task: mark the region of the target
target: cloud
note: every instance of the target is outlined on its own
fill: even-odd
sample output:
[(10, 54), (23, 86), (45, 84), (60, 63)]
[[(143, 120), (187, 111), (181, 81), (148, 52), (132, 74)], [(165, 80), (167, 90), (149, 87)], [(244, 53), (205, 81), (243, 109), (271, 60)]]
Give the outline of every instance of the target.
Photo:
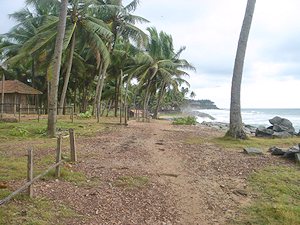
[[(197, 93), (196, 98), (208, 98), (215, 102), (220, 107), (229, 108), (230, 99), (231, 79), (238, 40), (247, 1), (248, 0), (187, 0), (183, 1), (165, 0), (142, 0), (135, 14), (150, 20), (151, 24), (139, 25), (142, 27), (155, 26), (158, 31), (162, 30), (172, 35), (176, 49), (186, 45), (186, 49), (181, 56), (186, 59), (197, 68), (197, 73), (192, 72), (189, 81), (192, 89)], [(300, 102), (296, 100), (300, 98), (299, 88), (300, 84), (300, 66), (299, 62), (300, 56), (300, 16), (299, 12), (300, 0), (279, 1), (269, 0), (257, 1), (246, 54), (242, 86), (242, 107), (300, 107)], [(13, 22), (7, 22), (7, 14), (21, 8), (23, 0), (1, 0), (0, 16), (0, 33), (6, 32)], [(125, 4), (131, 0), (125, 0)]]
[(2, 34), (8, 32), (10, 28), (12, 28), (15, 24), (15, 22), (11, 19), (9, 19), (9, 14), (13, 13), (21, 9), (25, 6), (25, 1), (23, 0), (1, 0), (0, 15), (0, 34)]

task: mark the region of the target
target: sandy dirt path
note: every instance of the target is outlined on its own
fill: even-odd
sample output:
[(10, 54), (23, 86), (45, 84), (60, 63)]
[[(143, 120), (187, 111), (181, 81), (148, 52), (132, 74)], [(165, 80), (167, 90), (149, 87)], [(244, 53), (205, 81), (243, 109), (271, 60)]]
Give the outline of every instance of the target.
[[(225, 150), (207, 141), (209, 137), (216, 137), (224, 135), (219, 131), (203, 126), (173, 126), (167, 121), (153, 121), (149, 124), (131, 121), (127, 127), (116, 125), (111, 130), (101, 133), (95, 137), (77, 139), (80, 161), (75, 165), (70, 165), (72, 170), (84, 173), (86, 177), (86, 181), (76, 184), (64, 181), (39, 182), (35, 187), (39, 195), (48, 197), (58, 204), (63, 204), (73, 209), (79, 216), (63, 221), (58, 218), (53, 224), (155, 224), (165, 225), (177, 224), (188, 225), (225, 224), (237, 216), (239, 208), (250, 200), (252, 196), (248, 191), (246, 179), (250, 173), (266, 165), (283, 163), (266, 155), (260, 156), (248, 156), (241, 153), (237, 150)], [(201, 144), (189, 144), (188, 140), (196, 137), (201, 139)]]

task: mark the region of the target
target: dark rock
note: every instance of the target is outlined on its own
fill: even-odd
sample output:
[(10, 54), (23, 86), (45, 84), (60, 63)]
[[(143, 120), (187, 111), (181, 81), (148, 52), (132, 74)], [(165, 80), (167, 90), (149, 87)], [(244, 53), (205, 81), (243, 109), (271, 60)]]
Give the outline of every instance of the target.
[(251, 154), (263, 154), (263, 153), (260, 149), (254, 148), (250, 148), (252, 147), (248, 148), (244, 148), (244, 153)]
[(292, 123), (287, 119), (276, 116), (268, 121), (273, 125), (273, 129), (275, 132), (279, 132), (286, 131), (290, 133), (290, 134), (294, 134), (295, 132), (295, 130)]
[(296, 163), (300, 165), (300, 153), (296, 153), (295, 156)]
[(287, 138), (292, 137), (292, 134), (286, 131), (281, 131), (283, 132), (274, 132), (272, 136), (275, 138)]
[(299, 147), (297, 146), (295, 146), (287, 150), (287, 152), (282, 156), (289, 159), (295, 159), (296, 155), (296, 153), (300, 153)]
[(265, 128), (266, 127), (261, 126), (257, 128), (255, 134), (256, 137), (272, 137), (272, 136), (274, 132), (273, 130)]
[(283, 155), (287, 152), (279, 148), (275, 147), (272, 147), (268, 150), (270, 151), (272, 155)]
[(228, 123), (218, 122), (207, 122), (203, 121), (201, 124), (206, 126), (214, 128), (223, 130), (227, 130), (229, 128), (229, 124)]
[(243, 129), (244, 130), (246, 134), (255, 134), (256, 132), (256, 130), (257, 128), (253, 126), (249, 125), (245, 125)]

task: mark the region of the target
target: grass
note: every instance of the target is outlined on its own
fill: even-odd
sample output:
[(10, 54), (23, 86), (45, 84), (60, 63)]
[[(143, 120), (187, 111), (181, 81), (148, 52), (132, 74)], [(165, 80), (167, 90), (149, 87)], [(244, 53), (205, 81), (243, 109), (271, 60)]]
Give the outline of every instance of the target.
[(300, 137), (295, 137), (283, 139), (270, 138), (266, 138), (250, 137), (246, 140), (239, 140), (233, 139), (229, 137), (222, 137), (220, 138), (216, 138), (212, 140), (214, 143), (226, 148), (235, 148), (254, 147), (261, 148), (266, 150), (271, 147), (274, 146), (285, 148), (291, 147), (298, 144), (300, 141)]
[[(21, 122), (17, 123), (6, 123), (0, 122), (0, 200), (9, 195), (13, 190), (5, 185), (10, 181), (26, 181), (27, 161), (26, 152), (23, 146), (32, 146), (35, 153), (40, 156), (34, 159), (34, 176), (35, 176), (46, 170), (49, 166), (53, 164), (55, 160), (55, 154), (56, 140), (48, 138), (46, 134), (47, 120), (42, 118), (39, 123), (37, 120), (30, 120), (22, 118)], [(21, 194), (14, 197), (15, 201), (11, 201), (0, 208), (0, 224), (52, 224), (56, 217), (65, 218), (76, 216), (70, 209), (65, 206), (55, 204), (47, 199), (30, 199)], [(73, 128), (76, 132), (76, 136), (92, 136), (108, 128), (106, 123), (111, 125), (116, 124), (118, 120), (113, 118), (105, 118), (101, 119), (101, 124), (97, 123), (95, 119), (85, 119), (75, 120), (73, 124), (68, 118), (58, 118), (57, 128), (67, 134), (69, 128)], [(86, 176), (82, 173), (76, 171), (66, 163), (61, 170), (61, 180), (74, 183), (78, 185), (94, 186), (100, 182), (99, 180), (92, 180), (88, 182)], [(54, 170), (49, 172), (43, 179), (54, 179)], [(52, 148), (54, 153), (44, 155), (43, 150)], [(64, 140), (64, 143), (68, 143), (68, 140)], [(64, 158), (68, 160), (68, 154)]]
[[(229, 224), (269, 225), (281, 225), (283, 224), (296, 225), (300, 224), (300, 167), (295, 165), (296, 166), (285, 166), (269, 167), (252, 174), (248, 180), (250, 188), (249, 192), (251, 192), (253, 196), (256, 196), (252, 203), (241, 210), (241, 215), (234, 221)], [(236, 140), (228, 137), (208, 138), (191, 137), (185, 142), (193, 145), (211, 143), (226, 149), (239, 149), (247, 147), (256, 147), (266, 151), (272, 146), (287, 148), (296, 145), (300, 142), (300, 138), (296, 137), (284, 139), (272, 139), (251, 137), (246, 140)]]
[(26, 225), (41, 225), (52, 224), (58, 217), (61, 220), (78, 216), (74, 211), (64, 205), (60, 204), (55, 204), (51, 201), (45, 198), (38, 198), (30, 199), (22, 194), (17, 200), (26, 200), (26, 205), (20, 204), (21, 203), (12, 202), (8, 204), (4, 207), (0, 207), (0, 225), (8, 225), (6, 224), (15, 225), (23, 224)]
[(27, 175), (26, 174), (27, 162), (25, 157), (1, 157), (0, 160), (0, 182), (3, 181), (15, 180), (22, 179), (26, 178)]
[[(47, 119), (41, 119), (39, 123), (37, 120), (24, 120), (18, 123), (8, 123), (0, 122), (0, 141), (23, 140), (34, 139), (47, 138), (46, 128), (47, 128)], [(96, 119), (76, 119), (73, 124), (69, 119), (58, 119), (57, 125), (57, 129), (63, 131), (67, 133), (69, 128), (73, 128), (78, 136), (91, 136), (105, 129), (105, 124), (104, 123), (112, 121), (116, 123), (117, 119), (111, 118), (101, 118), (101, 123), (97, 123)]]
[[(59, 179), (61, 179), (65, 181), (74, 183), (78, 185), (80, 185), (86, 182), (86, 177), (83, 173), (74, 171), (67, 167), (62, 167), (61, 170), (61, 175)], [(45, 180), (50, 180), (54, 178), (55, 178), (55, 171), (54, 169), (50, 171), (46, 176), (41, 179)]]
[(123, 176), (118, 178), (117, 178), (113, 184), (114, 186), (118, 187), (122, 187), (131, 189), (134, 188), (138, 188), (147, 185), (149, 182), (149, 178), (144, 176)]
[(212, 143), (217, 145), (223, 148), (230, 149), (239, 149), (247, 147), (254, 147), (259, 148), (265, 151), (267, 151), (270, 147), (275, 146), (283, 148), (287, 148), (291, 147), (300, 143), (300, 137), (295, 137), (283, 139), (261, 138), (254, 137), (250, 137), (246, 140), (240, 140), (227, 137), (207, 138), (199, 137), (191, 137), (186, 140), (186, 143), (191, 144), (195, 144), (195, 145), (199, 144)]
[(299, 167), (269, 167), (252, 175), (249, 180), (251, 189), (257, 196), (253, 203), (249, 206), (243, 209), (241, 217), (234, 223), (238, 224), (273, 225), (279, 225), (283, 224), (296, 225), (300, 224), (300, 171)]

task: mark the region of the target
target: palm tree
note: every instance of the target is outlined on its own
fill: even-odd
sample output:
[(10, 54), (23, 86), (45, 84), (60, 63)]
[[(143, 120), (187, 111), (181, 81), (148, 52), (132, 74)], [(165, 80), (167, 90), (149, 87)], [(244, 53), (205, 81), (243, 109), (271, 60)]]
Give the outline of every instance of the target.
[[(89, 9), (92, 5), (94, 1), (88, 2), (84, 2), (73, 0), (71, 3), (71, 11), (69, 27), (70, 27), (68, 34), (71, 39), (72, 39), (71, 43), (69, 56), (65, 78), (60, 100), (59, 104), (61, 109), (62, 109), (65, 102), (65, 98), (66, 94), (71, 71), (74, 52), (75, 51), (76, 35), (77, 31), (80, 35), (80, 40), (86, 40), (88, 45), (97, 56), (97, 66), (99, 69), (99, 77), (101, 77), (103, 67), (107, 67), (110, 63), (109, 56), (109, 52), (106, 46), (106, 43), (112, 40), (113, 35), (109, 29), (109, 26), (99, 19), (94, 17), (93, 15), (89, 15)], [(100, 85), (100, 82), (98, 82), (97, 89)], [(101, 59), (101, 64), (99, 63)]]
[(60, 73), (61, 65), (61, 60), (63, 48), (63, 44), (65, 32), (66, 23), (67, 15), (68, 0), (62, 0), (61, 2), (61, 6), (59, 18), (59, 23), (57, 29), (57, 34), (54, 52), (53, 65), (51, 69), (52, 70), (50, 75), (52, 75), (50, 81), (50, 92), (48, 106), (48, 125), (47, 129), (48, 133), (49, 136), (54, 137), (56, 134), (56, 127), (57, 107), (58, 85)]
[(254, 12), (256, 0), (248, 0), (245, 14), (243, 24), (241, 29), (235, 61), (233, 75), (232, 80), (231, 93), (230, 116), (230, 126), (229, 130), (226, 134), (237, 139), (245, 139), (246, 135), (243, 129), (241, 113), (240, 97), (243, 68), (244, 64), (245, 56), (250, 29)]
[[(135, 26), (136, 23), (150, 22), (142, 17), (130, 14), (135, 11), (138, 5), (139, 0), (134, 0), (125, 6), (124, 7), (121, 0), (98, 0), (98, 7), (94, 7), (95, 11), (94, 12), (95, 14), (100, 16), (111, 28), (114, 37), (112, 43), (108, 46), (110, 52), (114, 51), (115, 46), (120, 36), (123, 40), (129, 42), (129, 40), (134, 41), (139, 46), (143, 46), (147, 41), (147, 36), (142, 30)], [(104, 67), (101, 74), (99, 83), (99, 87), (96, 93), (97, 104), (96, 108), (99, 109), (100, 107), (100, 103), (104, 81), (106, 77), (106, 73), (107, 67)], [(119, 91), (121, 82), (119, 81), (114, 83), (118, 86), (114, 88)], [(115, 111), (118, 107), (118, 102), (116, 99), (115, 104)], [(116, 78), (120, 80), (120, 77)], [(96, 114), (99, 115), (99, 113)]]
[(193, 67), (185, 60), (180, 59), (180, 54), (186, 48), (182, 48), (177, 52), (175, 52), (173, 46), (173, 41), (171, 36), (163, 32), (158, 33), (155, 28), (148, 28), (150, 35), (149, 42), (147, 46), (147, 52), (137, 55), (138, 66), (135, 70), (134, 73), (138, 75), (140, 90), (143, 90), (144, 96), (143, 109), (145, 113), (147, 111), (150, 98), (158, 92), (158, 96), (156, 108), (155, 112), (155, 117), (157, 117), (157, 112), (160, 106), (162, 100), (167, 88), (173, 88), (178, 89), (180, 81), (185, 81), (180, 77), (183, 75), (188, 75), (183, 69), (193, 69)]

